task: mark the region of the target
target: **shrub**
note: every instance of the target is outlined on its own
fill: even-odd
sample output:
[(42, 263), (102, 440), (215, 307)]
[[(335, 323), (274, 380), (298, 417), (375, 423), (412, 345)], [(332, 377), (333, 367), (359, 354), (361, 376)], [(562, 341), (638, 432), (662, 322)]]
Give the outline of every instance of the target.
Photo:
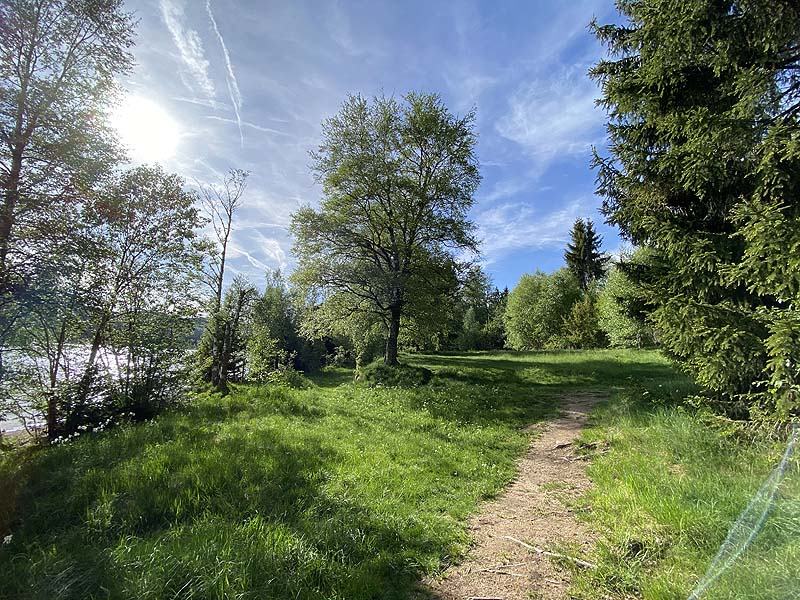
[(591, 288), (581, 299), (574, 303), (568, 315), (564, 320), (564, 328), (563, 343), (566, 347), (580, 349), (608, 347), (608, 339), (605, 333), (601, 328), (597, 300), (597, 293)]
[(267, 374), (264, 380), (270, 384), (293, 389), (306, 389), (312, 387), (313, 383), (304, 376), (301, 372), (297, 371), (290, 366), (282, 364)]
[(538, 271), (533, 275), (524, 274), (515, 289), (509, 294), (505, 317), (508, 346), (514, 349), (525, 350), (559, 347), (563, 339), (564, 321), (574, 304), (580, 296), (580, 290), (576, 278), (567, 270), (563, 268), (551, 274), (545, 274)]
[(352, 368), (356, 367), (356, 362), (354, 353), (349, 350), (345, 347), (340, 345), (341, 346), (336, 346), (330, 354), (326, 355), (326, 366), (345, 368)]
[[(605, 285), (598, 298), (598, 309), (600, 321), (600, 325), (606, 334), (612, 347), (632, 347), (641, 348), (655, 345), (655, 336), (652, 327), (646, 323), (644, 318), (642, 292), (630, 277), (618, 266), (613, 266), (609, 272)], [(632, 258), (636, 258), (638, 251)]]
[(412, 388), (427, 384), (431, 380), (432, 372), (426, 368), (407, 365), (399, 365), (393, 366), (387, 365), (381, 362), (374, 362), (361, 370), (359, 378), (365, 382), (369, 387), (391, 387)]

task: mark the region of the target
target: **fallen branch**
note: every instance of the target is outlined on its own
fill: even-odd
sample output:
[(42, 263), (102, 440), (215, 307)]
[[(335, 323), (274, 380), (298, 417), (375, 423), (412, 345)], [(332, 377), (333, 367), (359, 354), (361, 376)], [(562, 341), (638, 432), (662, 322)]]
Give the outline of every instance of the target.
[(505, 538), (541, 555), (556, 558), (565, 559), (571, 561), (580, 566), (591, 569), (596, 569), (598, 565), (578, 558), (563, 554), (549, 551), (531, 545), (511, 536), (502, 536)]
[(560, 442), (551, 447), (551, 450), (562, 449), (560, 448), (568, 447), (572, 445), (572, 441), (568, 441), (566, 442)]

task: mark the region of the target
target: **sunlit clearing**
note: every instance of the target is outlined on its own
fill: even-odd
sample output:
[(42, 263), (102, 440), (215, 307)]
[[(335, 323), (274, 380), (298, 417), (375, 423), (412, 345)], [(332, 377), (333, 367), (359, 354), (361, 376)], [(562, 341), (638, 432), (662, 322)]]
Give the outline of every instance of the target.
[(122, 144), (127, 148), (131, 159), (138, 162), (145, 162), (150, 163), (163, 161), (175, 155), (180, 135), (178, 125), (163, 108), (151, 100), (137, 96), (129, 96), (114, 110), (111, 116), (111, 124), (118, 130)]

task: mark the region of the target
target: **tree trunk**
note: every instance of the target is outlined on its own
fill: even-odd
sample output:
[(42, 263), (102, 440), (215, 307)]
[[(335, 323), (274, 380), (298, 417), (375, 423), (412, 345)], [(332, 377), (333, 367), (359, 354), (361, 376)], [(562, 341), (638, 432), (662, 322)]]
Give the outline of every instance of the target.
[(7, 258), (12, 229), (15, 221), (15, 213), (19, 198), (19, 185), (22, 163), (22, 148), (17, 146), (12, 153), (10, 170), (4, 185), (5, 189), (3, 204), (0, 210), (0, 291), (5, 291), (9, 283), (8, 278), (8, 272)]
[(49, 387), (47, 397), (47, 414), (46, 416), (48, 441), (53, 442), (58, 432), (58, 392), (57, 388), (59, 367), (63, 352), (66, 339), (67, 321), (65, 317), (62, 322), (59, 334), (55, 356), (51, 361), (49, 376)]
[(219, 357), (219, 364), (217, 370), (217, 374), (215, 387), (217, 391), (227, 395), (228, 389), (228, 376), (231, 354), (231, 347), (232, 337), (231, 324), (226, 321), (223, 331), (221, 347)]
[(400, 326), (401, 310), (400, 306), (394, 306), (390, 308), (391, 312), (384, 360), (385, 364), (394, 366), (399, 364), (397, 356), (398, 354), (398, 339)]

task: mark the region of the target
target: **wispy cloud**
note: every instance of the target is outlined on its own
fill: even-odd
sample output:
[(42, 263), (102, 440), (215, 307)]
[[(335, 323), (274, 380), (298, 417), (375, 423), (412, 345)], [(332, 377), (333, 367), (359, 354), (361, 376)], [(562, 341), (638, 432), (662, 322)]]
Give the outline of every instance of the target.
[(567, 203), (562, 209), (545, 213), (526, 203), (507, 203), (489, 209), (478, 215), (479, 235), (483, 239), (482, 251), (485, 262), (489, 264), (516, 250), (527, 249), (533, 250), (563, 246), (568, 239), (571, 227), (576, 218), (591, 216), (596, 210), (595, 199), (588, 197), (581, 197)]
[(239, 128), (248, 127), (263, 132), (276, 134), (289, 137), (295, 137), (294, 135), (283, 131), (263, 126), (239, 119), (235, 120), (217, 116), (215, 115), (206, 115), (207, 119), (229, 123), (238, 124)]
[(242, 97), (236, 77), (233, 68), (229, 52), (223, 37), (219, 29), (211, 7), (211, 0), (206, 0), (206, 10), (214, 31), (219, 41), (224, 57), (226, 68), (226, 77), (227, 85), (237, 124), (239, 129), (241, 146), (243, 147), (244, 143), (241, 114), (242, 102)]
[(232, 259), (238, 256), (244, 257), (250, 265), (262, 271), (266, 271), (270, 269), (269, 265), (256, 258), (249, 252), (240, 246), (234, 244), (230, 244), (228, 250)]
[(171, 99), (175, 101), (187, 103), (196, 105), (203, 106), (217, 110), (230, 110), (233, 108), (229, 104), (211, 99), (195, 98), (180, 96), (173, 96)]
[(364, 53), (364, 49), (357, 44), (353, 36), (348, 18), (339, 1), (329, 3), (328, 14), (325, 23), (326, 28), (331, 38), (337, 46), (351, 56), (358, 56)]
[(599, 95), (595, 84), (586, 77), (582, 69), (573, 69), (552, 80), (541, 78), (521, 84), (509, 99), (509, 111), (496, 123), (496, 130), (500, 135), (521, 145), (532, 156), (545, 161), (556, 155), (573, 154), (585, 152), (602, 136), (603, 113), (595, 106), (595, 98)]
[(208, 72), (209, 64), (205, 57), (205, 53), (201, 38), (195, 30), (188, 28), (184, 25), (185, 15), (184, 7), (180, 0), (160, 0), (160, 6), (163, 20), (169, 31), (177, 48), (183, 63), (188, 70), (193, 80), (190, 85), (193, 89), (197, 88), (209, 98), (213, 99), (216, 91)]

